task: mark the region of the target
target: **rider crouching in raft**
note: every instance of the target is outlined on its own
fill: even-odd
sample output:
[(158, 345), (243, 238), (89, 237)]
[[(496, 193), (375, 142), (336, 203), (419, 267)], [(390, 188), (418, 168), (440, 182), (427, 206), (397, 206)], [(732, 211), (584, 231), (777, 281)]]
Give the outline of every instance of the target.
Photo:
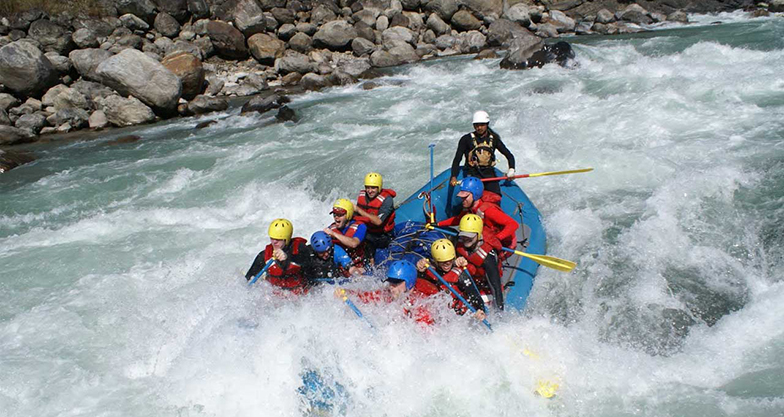
[[(501, 272), (497, 254), (501, 249), (501, 243), (495, 237), (490, 230), (484, 227), (482, 219), (474, 214), (467, 214), (460, 220), (457, 252), (460, 256), (455, 260), (457, 267), (466, 267), (482, 292), (489, 291), (493, 298), (493, 302), (499, 309), (504, 310), (504, 295), (501, 280)], [(489, 296), (484, 302), (489, 302)]]
[[(516, 249), (517, 241), (516, 230), (520, 227), (519, 223), (505, 213), (499, 206), (500, 196), (491, 192), (485, 192), (483, 184), (477, 177), (466, 177), (460, 183), (460, 190), (457, 195), (462, 201), (462, 212), (458, 215), (437, 223), (438, 226), (457, 226), (465, 214), (475, 214), (482, 218), (485, 230), (489, 229), (504, 247)], [(503, 251), (498, 255), (502, 260), (508, 258), (511, 253)]]
[(354, 206), (350, 200), (341, 198), (334, 203), (331, 213), (335, 222), (323, 230), (327, 234), (332, 238), (334, 244), (343, 248), (352, 260), (353, 266), (365, 268), (367, 259), (365, 248), (366, 225), (353, 220)]
[(267, 230), (271, 242), (258, 254), (245, 276), (248, 281), (256, 276), (270, 259), (275, 260), (267, 271), (267, 281), (274, 286), (299, 294), (306, 292), (306, 282), (301, 265), (302, 260), (307, 251), (306, 246), (307, 241), (303, 238), (299, 237), (292, 238), (293, 232), (293, 225), (288, 219), (274, 219)]
[(312, 286), (325, 282), (334, 282), (339, 279), (348, 277), (354, 274), (363, 274), (364, 270), (353, 265), (353, 263), (351, 259), (342, 247), (334, 245), (331, 237), (322, 231), (317, 231), (311, 237), (307, 259), (303, 264), (304, 274), (309, 280)]
[(387, 248), (391, 241), (395, 225), (394, 198), (396, 194), (394, 190), (383, 188), (383, 178), (379, 173), (371, 172), (364, 177), (364, 189), (360, 191), (357, 201), (354, 207), (356, 216), (354, 218), (357, 222), (365, 224), (367, 228), (365, 241), (367, 256), (370, 260), (374, 260), (376, 250)]
[[(458, 182), (457, 178), (461, 160), (465, 159), (465, 176), (472, 176), (480, 178), (489, 178), (496, 177), (494, 169), (496, 162), (495, 151), (498, 150), (507, 159), (508, 167), (507, 178), (515, 175), (515, 160), (513, 155), (502, 141), (499, 135), (489, 127), (490, 118), (486, 111), (476, 111), (473, 116), (473, 123), (474, 131), (461, 137), (452, 163), (450, 184), (455, 187)], [(501, 195), (500, 185), (498, 181), (490, 181), (485, 186), (485, 190)]]
[[(431, 250), (432, 265), (438, 274), (456, 291), (477, 310), (475, 317), (480, 320), (486, 319), (484, 311), (485, 306), (478, 289), (462, 268), (456, 265), (456, 252), (453, 243), (447, 239), (438, 239), (431, 246)], [(417, 262), (416, 267), (419, 273), (417, 286), (425, 288), (425, 283), (437, 289), (442, 289), (452, 295), (454, 300), (451, 306), (459, 315), (463, 315), (467, 309), (458, 298), (451, 294), (449, 290), (445, 288), (439, 279), (429, 270), (431, 262), (424, 258)], [(467, 261), (461, 257), (463, 267), (467, 266)]]

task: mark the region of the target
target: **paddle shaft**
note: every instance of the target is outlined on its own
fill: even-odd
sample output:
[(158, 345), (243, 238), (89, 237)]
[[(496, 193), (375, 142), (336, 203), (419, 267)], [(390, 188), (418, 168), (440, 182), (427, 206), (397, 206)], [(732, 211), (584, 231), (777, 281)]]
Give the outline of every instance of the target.
[[(505, 251), (514, 253), (532, 260), (544, 266), (564, 272), (569, 272), (576, 267), (576, 263), (566, 260), (550, 256), (529, 254), (527, 253), (509, 248), (501, 248)], [(436, 230), (449, 235), (455, 236), (459, 234), (452, 230), (436, 226), (429, 226)]]
[(248, 286), (252, 286), (271, 266), (274, 261), (274, 258), (271, 258), (265, 265), (263, 269), (248, 283)]
[(350, 307), (353, 312), (361, 319), (362, 319), (369, 325), (371, 329), (375, 329), (374, 328), (373, 324), (366, 318), (363, 315), (356, 305), (347, 297), (345, 289), (341, 289), (342, 298), (346, 305)]
[(563, 171), (549, 172), (529, 174), (525, 174), (517, 175), (510, 177), (503, 176), (503, 177), (482, 178), (481, 181), (483, 182), (494, 181), (498, 181), (506, 179), (514, 179), (545, 176), (556, 175), (570, 174), (577, 173), (588, 172), (593, 170), (593, 168), (586, 168), (582, 169)]
[[(431, 266), (429, 266), (428, 269), (446, 288), (468, 308), (471, 313), (476, 314), (477, 310), (473, 306), (467, 302), (463, 296), (459, 293)], [(493, 330), (489, 322), (485, 319), (481, 320), (486, 326), (489, 330)]]

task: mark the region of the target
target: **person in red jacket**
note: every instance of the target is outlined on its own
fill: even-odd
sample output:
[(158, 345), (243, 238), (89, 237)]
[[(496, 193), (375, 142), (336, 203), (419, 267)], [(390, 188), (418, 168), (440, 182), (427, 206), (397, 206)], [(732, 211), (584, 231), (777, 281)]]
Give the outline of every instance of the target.
[(466, 267), (479, 287), (480, 291), (488, 291), (493, 297), (493, 303), (503, 311), (504, 303), (503, 287), (501, 281), (501, 269), (497, 254), (502, 245), (489, 229), (484, 227), (482, 219), (477, 214), (467, 214), (460, 219), (457, 252), (460, 256), (454, 261), (458, 267)]
[(354, 205), (350, 200), (342, 198), (336, 201), (333, 205), (332, 211), (329, 213), (333, 215), (334, 222), (322, 231), (326, 232), (333, 240), (334, 244), (341, 246), (351, 258), (354, 266), (361, 268), (365, 268), (369, 263), (367, 260), (367, 253), (365, 249), (365, 239), (367, 228), (365, 224), (357, 222), (353, 220), (354, 210)]
[[(360, 301), (366, 304), (380, 302), (390, 303), (403, 299), (405, 313), (420, 323), (430, 325), (435, 323), (431, 314), (422, 303), (423, 299), (440, 291), (431, 285), (418, 282), (416, 267), (408, 261), (402, 260), (391, 263), (384, 281), (389, 285), (381, 290), (359, 293), (355, 293)], [(335, 294), (338, 298), (343, 295), (341, 289), (336, 289)]]
[(277, 287), (299, 293), (305, 292), (307, 283), (301, 265), (302, 260), (307, 254), (306, 246), (307, 242), (304, 238), (298, 237), (292, 238), (293, 232), (293, 225), (288, 219), (274, 219), (267, 230), (271, 242), (256, 257), (245, 276), (248, 281), (256, 276), (270, 259), (274, 259), (273, 263), (267, 271), (267, 281)]
[[(491, 192), (486, 192), (480, 179), (473, 177), (466, 177), (461, 182), (457, 196), (463, 200), (462, 204), (463, 210), (459, 215), (439, 222), (437, 226), (457, 226), (465, 214), (473, 213), (482, 218), (485, 230), (489, 230), (501, 243), (505, 247), (515, 249), (517, 245), (516, 231), (520, 227), (519, 223), (502, 211), (499, 205), (501, 200), (500, 196)], [(498, 254), (502, 261), (512, 253), (502, 252)]]
[[(485, 319), (484, 308), (484, 303), (478, 288), (469, 276), (465, 273), (463, 268), (456, 267), (456, 254), (455, 247), (449, 239), (438, 239), (431, 246), (432, 263), (436, 271), (447, 283), (470, 303), (477, 311), (476, 318), (480, 320)], [(427, 283), (437, 291), (442, 290), (446, 291), (455, 298), (452, 306), (458, 314), (463, 315), (467, 309), (443, 284), (429, 269), (431, 262), (424, 258), (418, 261), (416, 265), (419, 275), (418, 283)]]
[(397, 194), (393, 189), (383, 188), (383, 178), (379, 173), (371, 172), (366, 175), (364, 181), (364, 189), (360, 191), (357, 201), (354, 207), (355, 215), (354, 219), (358, 222), (366, 225), (367, 231), (365, 239), (366, 249), (370, 259), (374, 258), (376, 249), (387, 248), (392, 240), (392, 235), (395, 225), (394, 198)]

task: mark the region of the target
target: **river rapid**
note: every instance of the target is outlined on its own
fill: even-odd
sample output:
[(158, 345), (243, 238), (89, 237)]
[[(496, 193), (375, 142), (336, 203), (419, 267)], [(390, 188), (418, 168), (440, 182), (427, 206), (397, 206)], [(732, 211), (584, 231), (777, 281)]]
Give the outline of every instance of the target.
[[(518, 72), (498, 70), (498, 60), (443, 59), (400, 68), (375, 81), (382, 86), (369, 91), (353, 85), (295, 97), (290, 105), (302, 117), (299, 123), (274, 124), (268, 115), (239, 115), (238, 109), (208, 116), (218, 122), (205, 129), (193, 129), (202, 119), (181, 119), (123, 131), (111, 131), (93, 140), (33, 146), (40, 159), (0, 176), (0, 408), (5, 416), (297, 416), (308, 408), (298, 392), (304, 371), (315, 369), (338, 394), (330, 416), (784, 416), (784, 142), (784, 19), (730, 15), (693, 17), (700, 23), (629, 36), (574, 38), (577, 65), (570, 69), (553, 66)], [(437, 325), (424, 329), (404, 316), (398, 306), (360, 305), (377, 330), (373, 331), (326, 288), (297, 299), (276, 298), (265, 283), (248, 290), (243, 276), (257, 252), (267, 244), (266, 227), (277, 216), (293, 220), (296, 235), (307, 236), (330, 223), (330, 205), (337, 197), (355, 198), (365, 173), (378, 170), (403, 199), (429, 179), (428, 144), (435, 143), (435, 172), (450, 166), (458, 138), (469, 130), (472, 111), (488, 110), (492, 125), (515, 155), (518, 173), (530, 173), (592, 167), (591, 173), (517, 180), (541, 212), (548, 237), (548, 253), (580, 264), (569, 274), (541, 268), (524, 312), (490, 317), (495, 333), (442, 309)], [(539, 380), (559, 383), (558, 396), (548, 400), (533, 394)], [(143, 140), (115, 146), (108, 142), (130, 132)]]

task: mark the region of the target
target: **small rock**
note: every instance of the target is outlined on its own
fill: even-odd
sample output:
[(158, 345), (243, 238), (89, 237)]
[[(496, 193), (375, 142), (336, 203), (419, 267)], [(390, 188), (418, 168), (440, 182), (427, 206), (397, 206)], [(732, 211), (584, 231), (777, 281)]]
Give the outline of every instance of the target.
[(295, 112), (295, 111), (291, 109), (287, 106), (282, 106), (278, 111), (276, 115), (276, 120), (283, 122), (287, 121), (298, 122), (299, 118)]
[(192, 101), (188, 103), (188, 111), (192, 114), (201, 114), (218, 111), (223, 111), (228, 109), (228, 102), (222, 98), (211, 97), (200, 95), (195, 97)]
[(88, 122), (90, 129), (102, 129), (108, 126), (109, 122), (107, 118), (105, 113), (101, 110), (95, 110), (89, 117)]

